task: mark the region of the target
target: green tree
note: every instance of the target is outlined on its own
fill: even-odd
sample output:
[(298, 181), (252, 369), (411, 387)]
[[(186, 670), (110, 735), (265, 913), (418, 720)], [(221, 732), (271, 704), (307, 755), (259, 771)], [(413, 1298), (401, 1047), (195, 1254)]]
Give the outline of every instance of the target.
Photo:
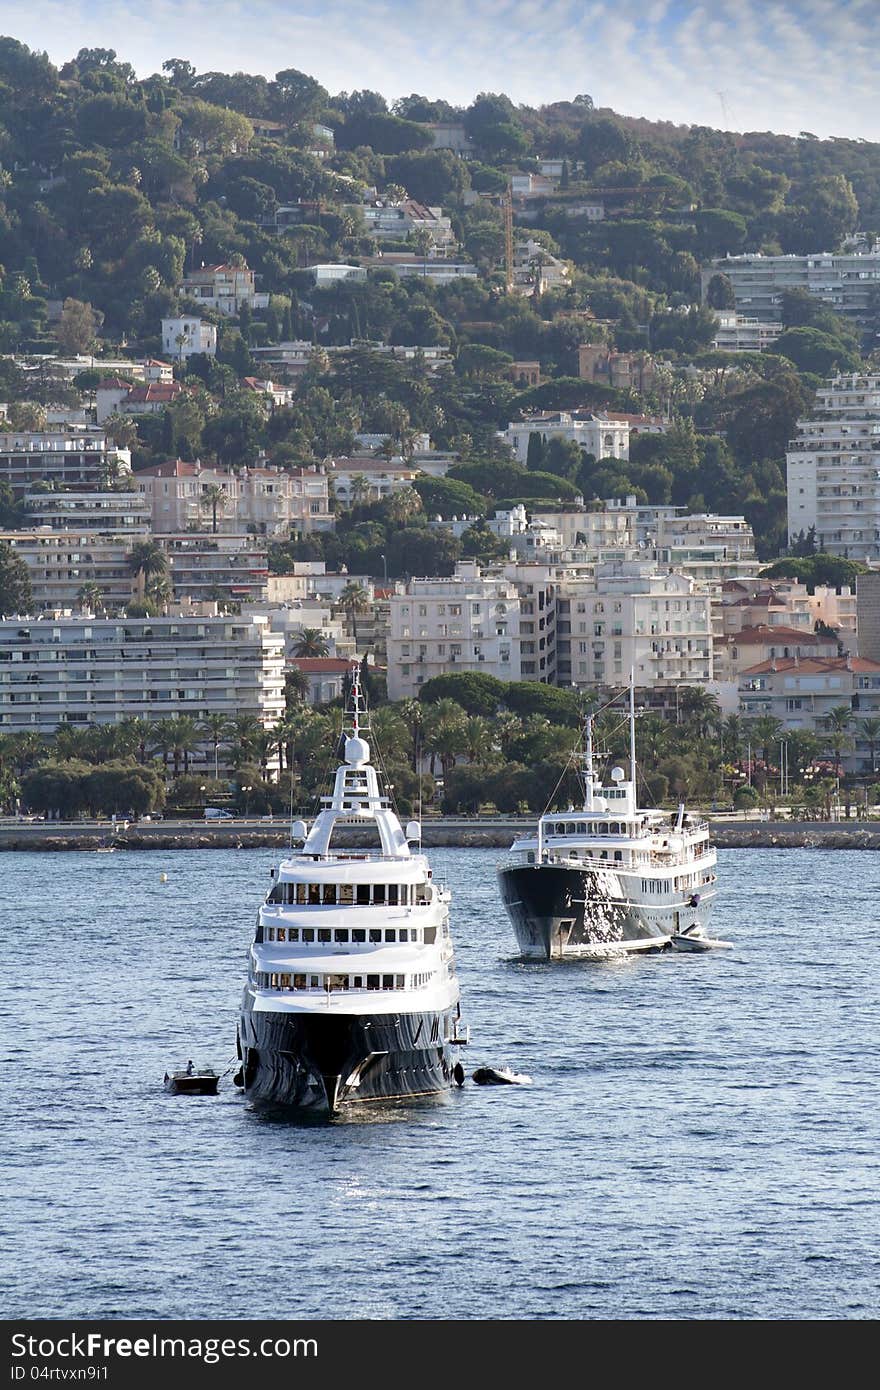
[(28, 567), (7, 542), (0, 541), (0, 616), (27, 615), (32, 610), (33, 598)]
[(306, 658), (325, 657), (329, 656), (329, 643), (319, 628), (302, 628), (295, 639), (290, 653), (296, 658)]
[(218, 527), (217, 522), (218, 515), (224, 511), (229, 500), (227, 490), (221, 485), (212, 483), (203, 487), (199, 500), (200, 507), (211, 511), (212, 527), (212, 533), (216, 535)]
[(68, 297), (64, 302), (56, 331), (56, 335), (61, 348), (71, 355), (84, 354), (93, 350), (98, 326), (98, 317), (90, 304)]

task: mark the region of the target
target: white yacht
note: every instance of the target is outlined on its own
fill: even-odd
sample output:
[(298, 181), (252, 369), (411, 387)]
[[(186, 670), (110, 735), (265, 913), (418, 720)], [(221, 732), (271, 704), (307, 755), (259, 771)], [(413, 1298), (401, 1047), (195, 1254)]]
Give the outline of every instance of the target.
[[(458, 985), (449, 926), (450, 893), (433, 879), (427, 858), (419, 850), (421, 831), (416, 821), (403, 830), (388, 798), (381, 794), (368, 743), (360, 733), (361, 699), (355, 684), (344, 744), (344, 762), (336, 771), (334, 788), (310, 829), (301, 821), (292, 826), (293, 839), (305, 842), (273, 871), (274, 883), (259, 911), (239, 1022), (240, 1083), (250, 1099), (334, 1113), (349, 1103), (424, 1095), (444, 1091), (464, 1076), (455, 1050), (463, 1042)], [(375, 849), (345, 849), (334, 846), (336, 833), (346, 827), (374, 830)]]
[(637, 806), (634, 692), (630, 685), (630, 779), (621, 767), (612, 768), (608, 787), (595, 774), (591, 717), (585, 721), (584, 806), (562, 812), (545, 812), (539, 819), (536, 830), (516, 839), (498, 870), (502, 898), (513, 925), (522, 957), (529, 959), (601, 958), (623, 952), (657, 950), (680, 943), (683, 949), (695, 949), (698, 941), (712, 946), (704, 932), (716, 891), (716, 851), (710, 843), (708, 825), (686, 815), (682, 806), (673, 814)]

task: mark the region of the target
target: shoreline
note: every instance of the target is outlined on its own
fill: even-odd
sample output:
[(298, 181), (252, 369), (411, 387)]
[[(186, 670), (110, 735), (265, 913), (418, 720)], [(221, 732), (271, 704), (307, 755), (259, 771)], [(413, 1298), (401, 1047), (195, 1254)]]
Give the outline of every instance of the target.
[[(207, 825), (197, 822), (155, 822), (115, 828), (105, 823), (62, 824), (55, 828), (45, 823), (21, 823), (0, 825), (0, 852), (146, 850), (288, 848), (290, 841), (286, 822), (267, 823), (250, 821), (237, 826)], [(763, 848), (806, 848), (880, 850), (880, 822), (830, 822), (742, 821), (734, 823), (710, 820), (712, 839), (718, 849)], [(514, 837), (533, 823), (527, 820), (485, 820), (447, 818), (423, 823), (423, 848), (485, 848), (508, 849)], [(344, 842), (355, 849), (371, 843), (351, 829)]]

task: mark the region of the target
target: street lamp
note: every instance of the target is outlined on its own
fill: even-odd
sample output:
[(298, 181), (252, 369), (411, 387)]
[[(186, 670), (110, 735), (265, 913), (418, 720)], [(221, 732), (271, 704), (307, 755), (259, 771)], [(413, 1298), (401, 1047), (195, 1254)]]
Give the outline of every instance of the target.
[(251, 785), (243, 786), (241, 789), (245, 799), (245, 818), (248, 818), (248, 802), (249, 794), (253, 789)]
[(383, 563), (383, 571), (384, 581), (387, 586), (387, 560), (385, 554), (381, 554), (380, 557)]

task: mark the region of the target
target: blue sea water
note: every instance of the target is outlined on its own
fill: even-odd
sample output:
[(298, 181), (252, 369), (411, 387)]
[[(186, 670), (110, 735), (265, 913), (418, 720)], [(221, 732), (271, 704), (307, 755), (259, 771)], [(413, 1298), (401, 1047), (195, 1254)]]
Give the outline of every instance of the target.
[(519, 963), (494, 881), (495, 850), (435, 850), (431, 861), (454, 891), (452, 923), (471, 1044), (465, 1064), (508, 1063), (533, 1077), (532, 1087), (466, 1088), (438, 1101), (357, 1112), (333, 1126), (282, 1122), (252, 1112), (226, 1076), (218, 1098), (172, 1098), (161, 1087), (165, 1067), (192, 1059), (230, 1063), (247, 946), (274, 856), (271, 851), (0, 854), (2, 1092), (7, 1114), (0, 1160), (3, 1211), (4, 1317), (70, 1318), (588, 1319), (593, 1318), (872, 1318), (880, 1315), (880, 973), (878, 967), (880, 856), (808, 849), (720, 852), (720, 893), (712, 930), (735, 943), (733, 951), (638, 958), (607, 965)]

